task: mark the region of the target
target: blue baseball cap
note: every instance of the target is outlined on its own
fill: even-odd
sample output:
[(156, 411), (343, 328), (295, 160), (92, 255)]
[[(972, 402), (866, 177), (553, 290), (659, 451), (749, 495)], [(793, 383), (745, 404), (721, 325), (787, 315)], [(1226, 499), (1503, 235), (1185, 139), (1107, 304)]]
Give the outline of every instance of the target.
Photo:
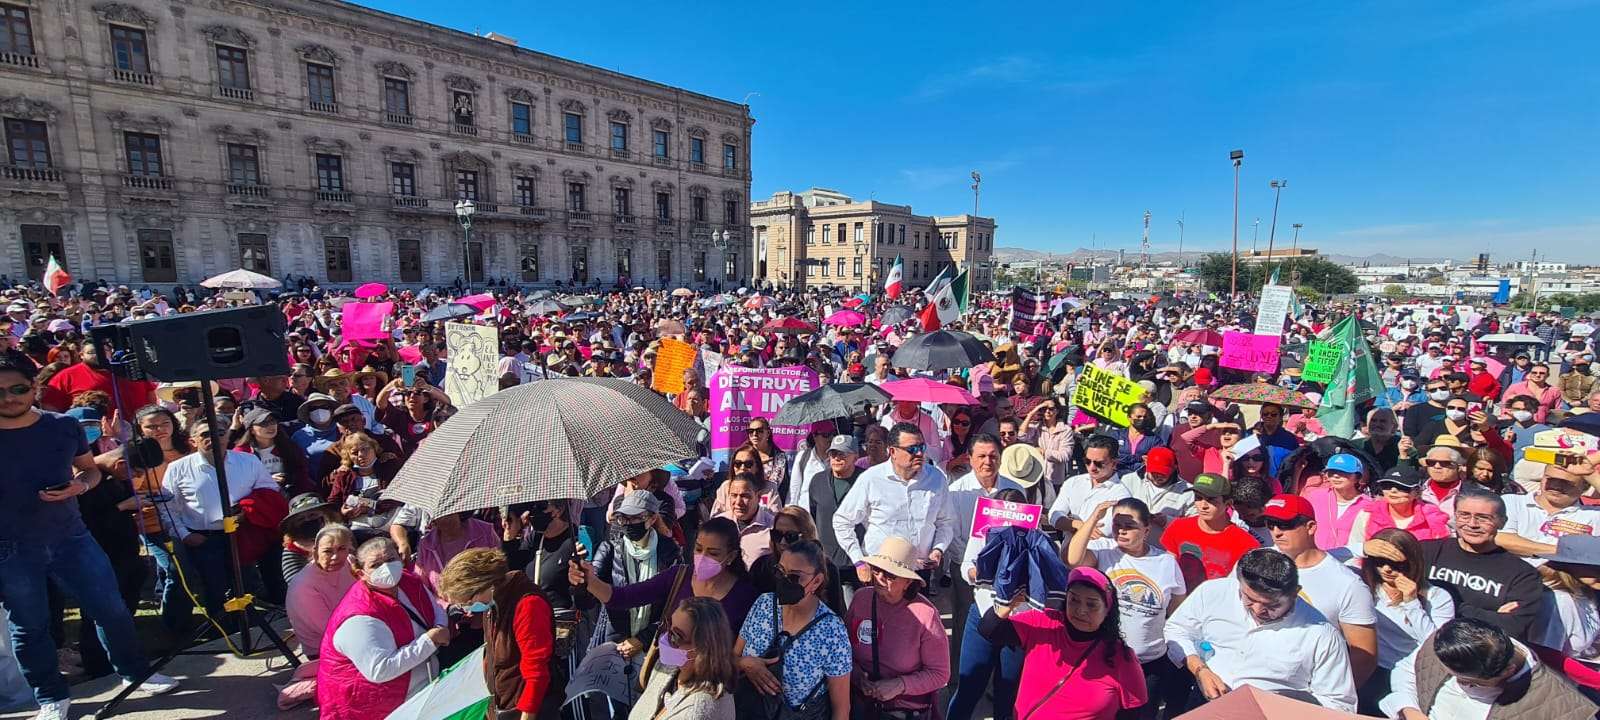
[(102, 418), (102, 413), (96, 408), (84, 406), (70, 408), (65, 414), (81, 423), (86, 422), (99, 422)]
[(1356, 456), (1346, 453), (1340, 453), (1329, 458), (1325, 465), (1325, 471), (1336, 471), (1359, 475), (1363, 474), (1364, 470), (1361, 462)]

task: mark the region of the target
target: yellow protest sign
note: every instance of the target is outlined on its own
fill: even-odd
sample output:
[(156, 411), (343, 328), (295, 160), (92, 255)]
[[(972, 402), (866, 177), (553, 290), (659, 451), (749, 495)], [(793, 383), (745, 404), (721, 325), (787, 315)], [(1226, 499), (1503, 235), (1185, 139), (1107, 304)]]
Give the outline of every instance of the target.
[(1129, 426), (1128, 407), (1142, 398), (1145, 390), (1131, 380), (1087, 364), (1074, 389), (1072, 400), (1077, 409), (1105, 420), (1120, 427)]
[(659, 392), (674, 394), (684, 392), (684, 372), (693, 367), (698, 352), (694, 345), (672, 338), (662, 338), (658, 348), (650, 387)]

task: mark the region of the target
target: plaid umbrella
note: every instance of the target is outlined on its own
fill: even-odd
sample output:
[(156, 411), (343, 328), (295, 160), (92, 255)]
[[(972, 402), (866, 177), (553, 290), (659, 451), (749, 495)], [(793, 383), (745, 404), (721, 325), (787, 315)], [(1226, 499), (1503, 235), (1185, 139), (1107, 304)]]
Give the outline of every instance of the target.
[(545, 299), (541, 299), (528, 305), (526, 308), (528, 313), (536, 315), (547, 315), (563, 312), (566, 308), (557, 301)]
[(885, 404), (890, 401), (890, 394), (870, 383), (833, 383), (789, 399), (777, 415), (770, 420), (773, 425), (799, 426), (832, 419), (849, 417), (871, 405)]
[(444, 321), (472, 317), (478, 313), (477, 309), (468, 305), (456, 303), (449, 303), (435, 307), (422, 317), (423, 321)]
[(1275, 404), (1287, 407), (1294, 407), (1314, 410), (1318, 408), (1318, 404), (1310, 400), (1300, 393), (1269, 383), (1245, 383), (1225, 386), (1211, 393), (1210, 398), (1248, 404)]
[(939, 330), (914, 336), (908, 339), (897, 349), (892, 357), (892, 362), (895, 367), (929, 370), (971, 367), (994, 360), (994, 355), (974, 336), (963, 332)]
[(652, 468), (698, 455), (699, 424), (658, 394), (629, 380), (614, 378), (567, 378), (536, 381), (504, 390), (465, 407), (424, 441), (384, 492), (384, 497), (415, 505), (439, 515), (532, 501), (589, 497)]

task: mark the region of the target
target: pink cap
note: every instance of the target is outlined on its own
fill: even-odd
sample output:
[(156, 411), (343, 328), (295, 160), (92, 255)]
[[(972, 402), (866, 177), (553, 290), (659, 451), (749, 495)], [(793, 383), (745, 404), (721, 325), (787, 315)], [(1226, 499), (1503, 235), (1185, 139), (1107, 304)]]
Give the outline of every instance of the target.
[(1111, 592), (1109, 579), (1101, 572), (1094, 568), (1085, 566), (1073, 568), (1070, 572), (1067, 581), (1069, 589), (1073, 583), (1080, 582), (1090, 584), (1100, 591), (1107, 606), (1113, 605), (1113, 597)]

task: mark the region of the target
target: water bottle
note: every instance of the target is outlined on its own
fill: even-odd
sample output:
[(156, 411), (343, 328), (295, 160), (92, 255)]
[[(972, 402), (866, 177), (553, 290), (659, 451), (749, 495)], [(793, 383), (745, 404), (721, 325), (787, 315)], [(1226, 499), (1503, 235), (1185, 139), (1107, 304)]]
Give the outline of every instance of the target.
[(1208, 662), (1215, 654), (1214, 646), (1208, 641), (1201, 641), (1196, 646), (1199, 652), (1199, 656), (1203, 662)]

